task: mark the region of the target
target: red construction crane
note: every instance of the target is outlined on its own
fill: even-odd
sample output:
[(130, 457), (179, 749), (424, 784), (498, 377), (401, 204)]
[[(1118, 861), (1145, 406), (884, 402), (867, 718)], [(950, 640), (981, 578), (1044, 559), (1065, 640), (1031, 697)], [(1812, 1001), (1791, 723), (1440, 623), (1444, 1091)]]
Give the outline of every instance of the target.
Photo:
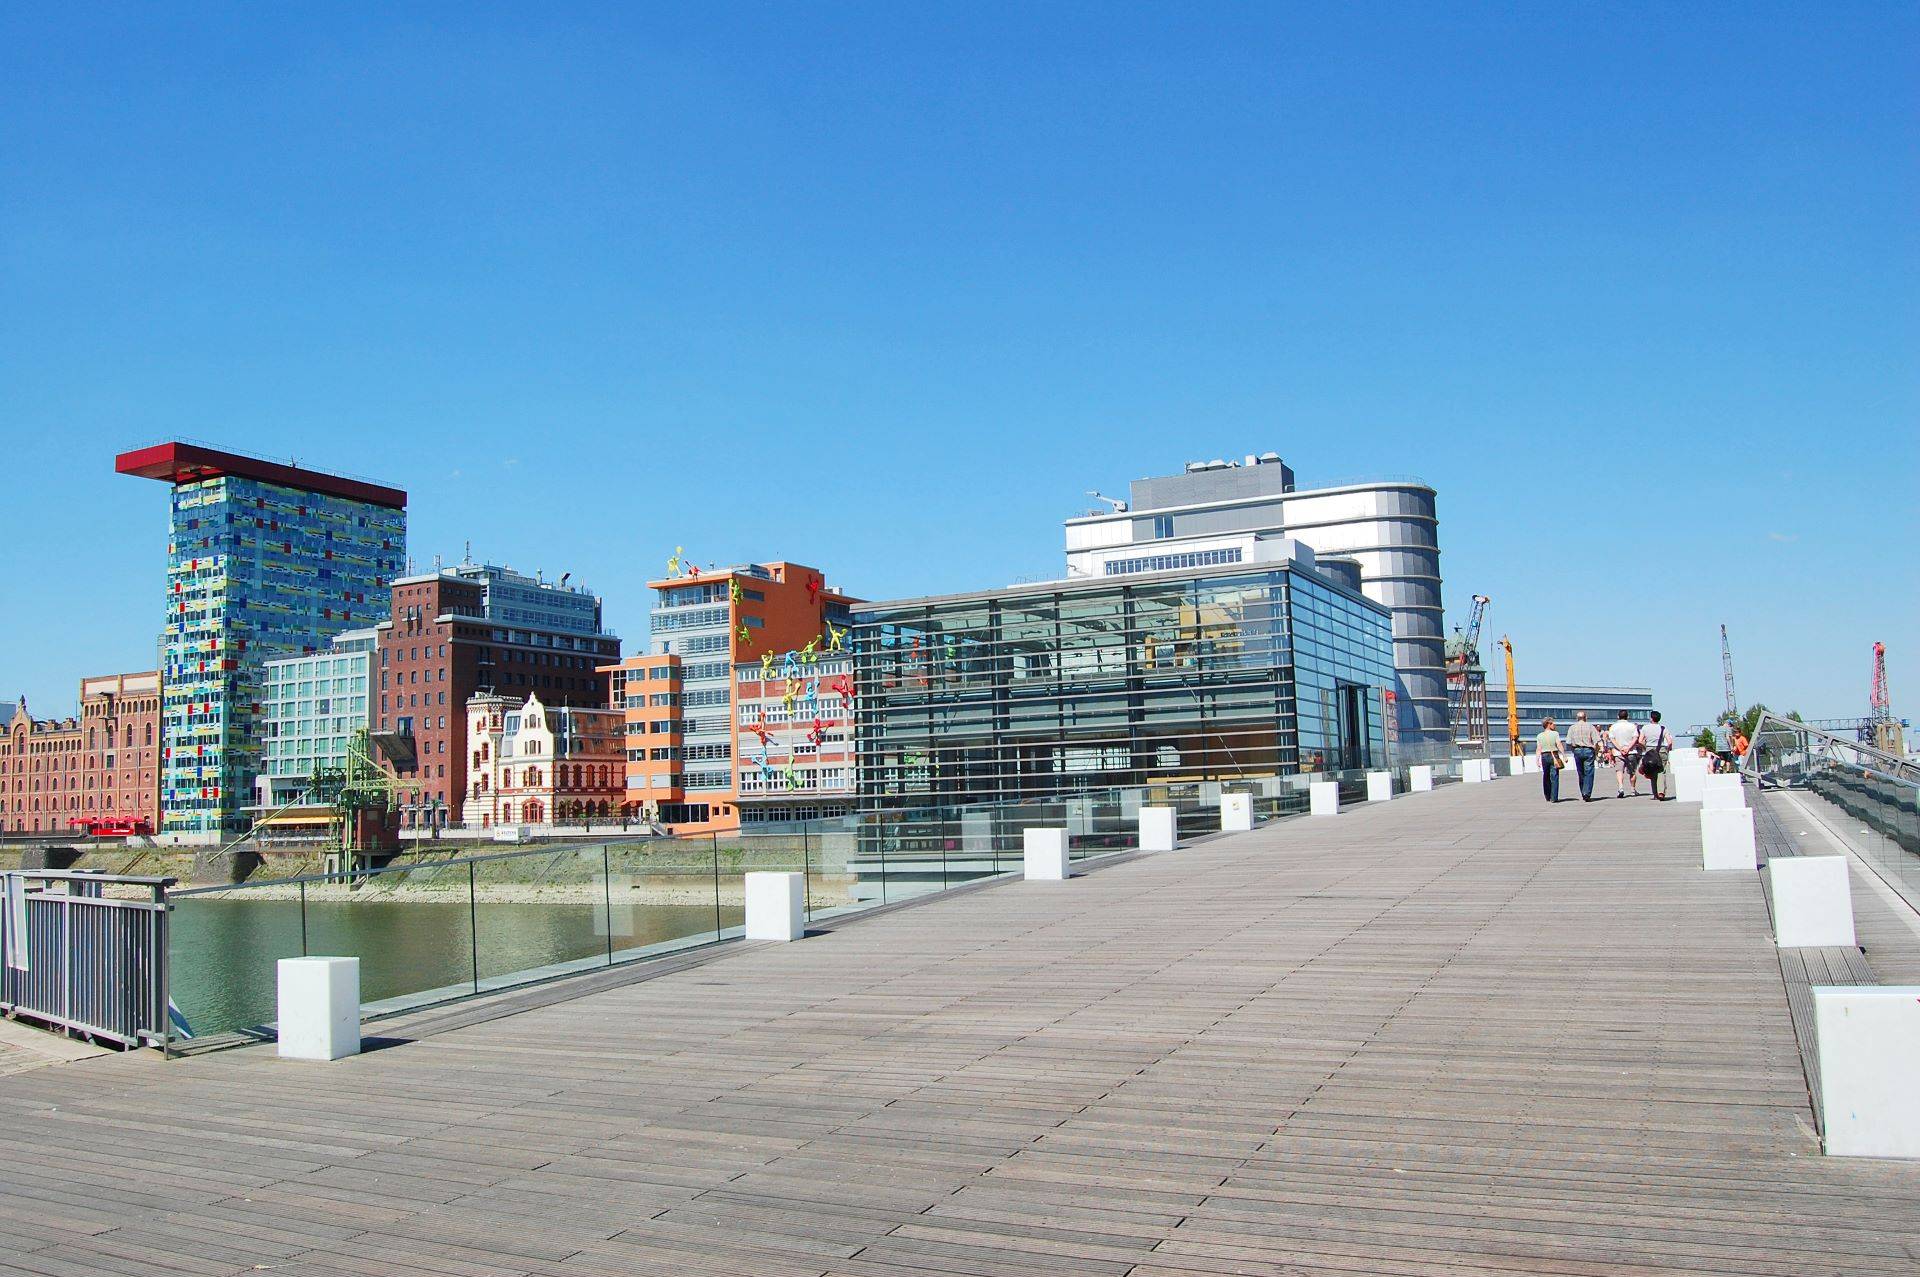
[(1892, 715), (1885, 661), (1885, 644), (1876, 641), (1873, 646), (1873, 665), (1870, 695), (1870, 711), (1868, 721), (1874, 746), (1886, 752), (1898, 755), (1904, 753), (1901, 727)]

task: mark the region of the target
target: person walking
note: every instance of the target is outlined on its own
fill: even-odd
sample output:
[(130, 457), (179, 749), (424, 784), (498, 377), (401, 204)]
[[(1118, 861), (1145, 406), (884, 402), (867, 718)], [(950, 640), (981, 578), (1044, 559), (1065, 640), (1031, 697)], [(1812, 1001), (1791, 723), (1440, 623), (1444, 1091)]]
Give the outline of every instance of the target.
[(1582, 802), (1591, 802), (1596, 768), (1596, 757), (1603, 739), (1601, 733), (1588, 719), (1587, 711), (1579, 709), (1566, 737), (1566, 744), (1573, 756)]
[(1656, 802), (1670, 800), (1670, 795), (1664, 794), (1667, 756), (1673, 742), (1672, 734), (1661, 722), (1661, 713), (1656, 710), (1650, 712), (1649, 722), (1640, 729), (1640, 773), (1649, 779), (1650, 793)]
[(1545, 801), (1556, 804), (1559, 800), (1559, 774), (1565, 763), (1561, 739), (1550, 716), (1543, 720), (1543, 730), (1536, 736), (1536, 756), (1541, 775)]
[(1629, 718), (1628, 711), (1623, 709), (1607, 732), (1615, 767), (1617, 784), (1616, 798), (1625, 798), (1630, 785), (1637, 796), (1639, 753), (1639, 729)]

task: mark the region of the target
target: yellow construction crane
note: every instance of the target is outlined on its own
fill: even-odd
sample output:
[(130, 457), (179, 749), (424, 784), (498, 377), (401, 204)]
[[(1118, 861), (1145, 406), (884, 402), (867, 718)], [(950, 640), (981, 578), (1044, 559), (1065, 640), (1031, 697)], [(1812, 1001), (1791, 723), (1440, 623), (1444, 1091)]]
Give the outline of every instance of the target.
[(1519, 717), (1513, 655), (1513, 647), (1509, 638), (1503, 635), (1500, 641), (1500, 646), (1504, 654), (1506, 686), (1507, 715), (1510, 755), (1517, 757), (1522, 755), (1523, 749), (1519, 734)]

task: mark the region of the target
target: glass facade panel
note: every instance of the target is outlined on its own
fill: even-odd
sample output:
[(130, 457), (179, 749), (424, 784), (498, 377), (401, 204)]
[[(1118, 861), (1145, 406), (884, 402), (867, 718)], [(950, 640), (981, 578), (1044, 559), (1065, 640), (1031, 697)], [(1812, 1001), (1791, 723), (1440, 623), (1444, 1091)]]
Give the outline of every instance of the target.
[(862, 808), (1012, 801), (1101, 788), (1258, 779), (1309, 770), (1386, 764), (1386, 694), (1394, 685), (1391, 613), (1319, 579), (1286, 569), (1229, 569), (1186, 580), (1131, 583), (1120, 579), (855, 609), (853, 638), (859, 687), (857, 792)]

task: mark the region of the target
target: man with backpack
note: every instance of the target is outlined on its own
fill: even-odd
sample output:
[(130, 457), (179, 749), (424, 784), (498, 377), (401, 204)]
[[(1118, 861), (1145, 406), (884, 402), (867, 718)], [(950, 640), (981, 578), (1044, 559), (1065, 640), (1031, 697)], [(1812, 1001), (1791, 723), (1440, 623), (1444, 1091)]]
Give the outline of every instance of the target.
[(1671, 800), (1671, 796), (1664, 793), (1667, 757), (1673, 743), (1672, 733), (1661, 722), (1661, 714), (1658, 710), (1650, 712), (1648, 723), (1641, 728), (1639, 736), (1640, 751), (1640, 773), (1648, 779), (1652, 796), (1657, 801)]

